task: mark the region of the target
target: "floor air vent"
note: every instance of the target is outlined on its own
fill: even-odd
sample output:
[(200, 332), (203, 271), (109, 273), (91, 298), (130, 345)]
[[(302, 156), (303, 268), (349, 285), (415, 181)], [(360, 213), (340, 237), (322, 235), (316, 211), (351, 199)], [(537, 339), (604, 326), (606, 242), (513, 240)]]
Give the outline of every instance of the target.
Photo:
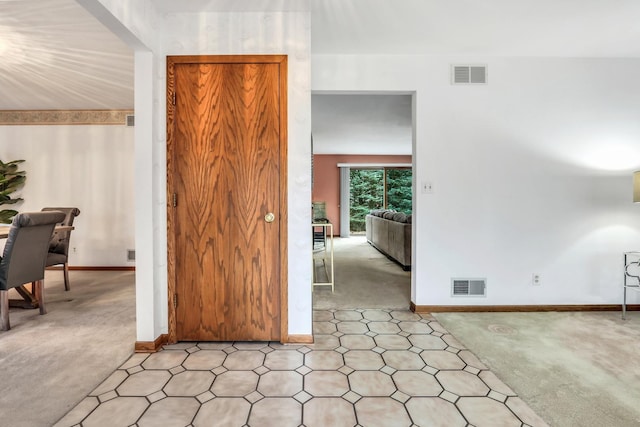
[(452, 296), (486, 296), (486, 279), (452, 279)]
[(487, 84), (487, 67), (484, 65), (452, 65), (452, 84)]

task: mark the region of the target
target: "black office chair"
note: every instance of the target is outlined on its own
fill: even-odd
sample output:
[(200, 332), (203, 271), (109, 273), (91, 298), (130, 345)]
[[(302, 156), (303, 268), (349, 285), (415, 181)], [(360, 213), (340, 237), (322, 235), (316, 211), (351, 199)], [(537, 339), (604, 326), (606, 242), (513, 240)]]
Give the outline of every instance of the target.
[(35, 283), (34, 290), (39, 304), (40, 314), (46, 314), (44, 299), (44, 274), (49, 242), (56, 223), (64, 220), (65, 214), (57, 211), (39, 212), (20, 213), (14, 217), (0, 262), (0, 330), (10, 330), (9, 313), (9, 305), (8, 290), (29, 283)]
[[(54, 231), (50, 241), (49, 250), (46, 265), (48, 267), (61, 264), (63, 267), (65, 288), (66, 292), (70, 290), (68, 263), (68, 255), (70, 240), (71, 230), (59, 231)], [(45, 207), (41, 211), (59, 211), (65, 214), (64, 219), (57, 225), (66, 226), (73, 226), (74, 218), (80, 214), (80, 209), (73, 207)]]

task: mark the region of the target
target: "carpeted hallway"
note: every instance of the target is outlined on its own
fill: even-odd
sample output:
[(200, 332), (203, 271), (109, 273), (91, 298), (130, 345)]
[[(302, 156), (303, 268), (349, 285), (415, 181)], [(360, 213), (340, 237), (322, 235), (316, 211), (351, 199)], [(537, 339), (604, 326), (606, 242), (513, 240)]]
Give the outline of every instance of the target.
[[(315, 286), (313, 297), (314, 309), (352, 309), (361, 308), (408, 309), (410, 302), (411, 280), (411, 272), (405, 271), (397, 264), (389, 259), (367, 243), (365, 236), (352, 236), (348, 238), (334, 238), (335, 288), (333, 294), (328, 286)], [(317, 266), (318, 276), (322, 275), (321, 268)]]

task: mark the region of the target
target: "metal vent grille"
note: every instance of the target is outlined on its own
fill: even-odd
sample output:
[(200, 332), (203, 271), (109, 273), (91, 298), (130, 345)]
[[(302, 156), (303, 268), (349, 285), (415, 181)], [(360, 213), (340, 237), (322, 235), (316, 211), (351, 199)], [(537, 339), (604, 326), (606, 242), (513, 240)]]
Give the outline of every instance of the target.
[(452, 296), (486, 296), (486, 279), (452, 279)]
[(487, 67), (484, 65), (470, 66), (472, 65), (454, 65), (452, 68), (452, 84), (487, 84)]
[(131, 249), (128, 249), (127, 252), (127, 261), (135, 261), (135, 250)]
[(126, 118), (126, 125), (129, 126), (134, 126), (135, 124), (135, 116), (133, 115), (127, 115)]

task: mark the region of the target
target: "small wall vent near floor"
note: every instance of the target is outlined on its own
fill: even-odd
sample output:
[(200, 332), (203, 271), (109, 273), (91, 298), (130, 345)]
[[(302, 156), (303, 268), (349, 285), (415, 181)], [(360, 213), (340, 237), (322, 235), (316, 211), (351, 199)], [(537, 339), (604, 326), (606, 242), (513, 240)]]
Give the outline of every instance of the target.
[(127, 252), (127, 261), (135, 261), (135, 250), (131, 249), (128, 249)]
[(452, 279), (452, 296), (486, 296), (486, 279)]
[(135, 116), (133, 115), (127, 115), (126, 118), (126, 125), (129, 126), (135, 126)]
[(487, 67), (484, 65), (452, 65), (451, 69), (452, 71), (452, 84), (487, 84)]

